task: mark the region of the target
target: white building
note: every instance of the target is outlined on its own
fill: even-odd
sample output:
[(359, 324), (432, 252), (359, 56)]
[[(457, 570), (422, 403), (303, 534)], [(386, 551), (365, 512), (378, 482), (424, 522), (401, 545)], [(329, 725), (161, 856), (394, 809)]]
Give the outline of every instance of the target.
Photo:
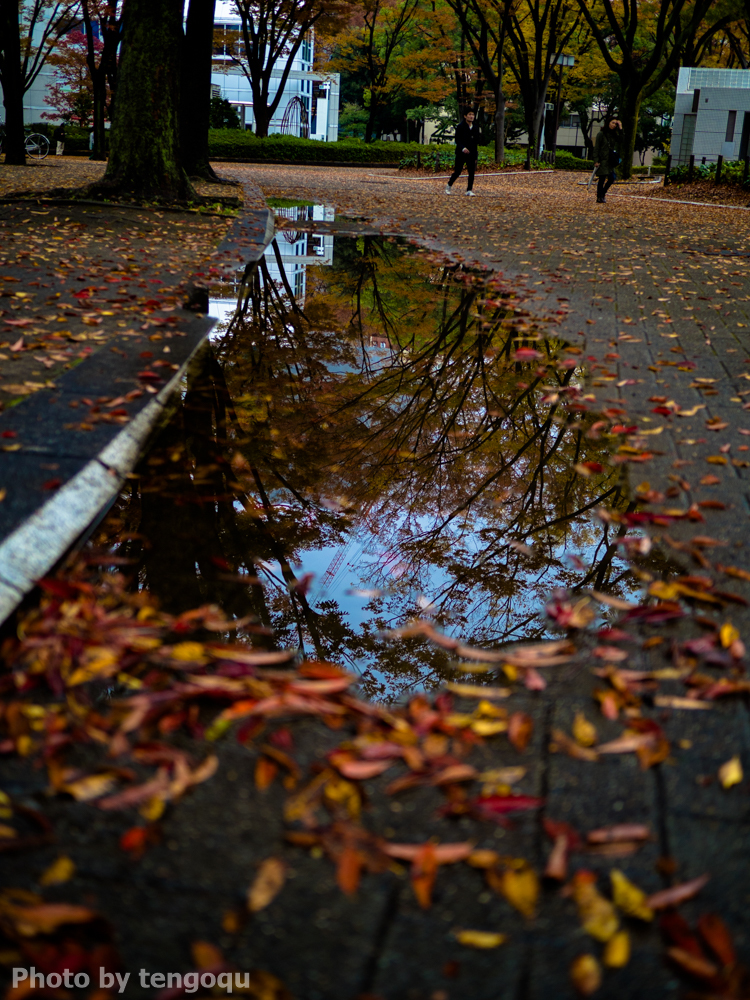
[(691, 154), (697, 163), (717, 161), (719, 154), (726, 160), (738, 160), (747, 157), (750, 137), (750, 70), (683, 67), (679, 71), (671, 146), (672, 161), (674, 165), (688, 164)]
[[(339, 91), (339, 74), (313, 72), (314, 32), (310, 32), (305, 38), (294, 59), (276, 113), (271, 122), (269, 133), (285, 133), (325, 141), (336, 141), (338, 137)], [(212, 89), (235, 107), (245, 128), (254, 128), (253, 99), (249, 81), (239, 66), (233, 64), (220, 40), (215, 49)], [(215, 20), (215, 38), (231, 37), (241, 29), (241, 20), (231, 0), (217, 0)], [(270, 100), (275, 97), (284, 67), (280, 62), (272, 72)]]

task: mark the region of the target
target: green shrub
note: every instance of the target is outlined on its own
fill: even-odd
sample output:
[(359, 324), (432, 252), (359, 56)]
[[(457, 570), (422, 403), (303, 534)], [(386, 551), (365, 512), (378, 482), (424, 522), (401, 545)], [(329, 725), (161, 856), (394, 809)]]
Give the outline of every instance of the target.
[(266, 160), (326, 162), (350, 162), (396, 164), (405, 156), (413, 155), (427, 148), (417, 143), (404, 143), (379, 141), (368, 144), (354, 137), (343, 138), (335, 143), (304, 139), (288, 135), (271, 135), (262, 139), (247, 131), (221, 130), (209, 130), (209, 156), (217, 158), (244, 158), (256, 160)]
[[(720, 183), (741, 184), (744, 176), (744, 161), (728, 161), (723, 163)], [(693, 180), (715, 180), (716, 174), (716, 163), (707, 163), (694, 165)], [(669, 178), (670, 183), (684, 183), (689, 181), (689, 165), (685, 164), (670, 169)]]
[(594, 162), (590, 160), (577, 157), (566, 150), (557, 150), (555, 160), (555, 168), (563, 170), (578, 170), (591, 172), (594, 166)]

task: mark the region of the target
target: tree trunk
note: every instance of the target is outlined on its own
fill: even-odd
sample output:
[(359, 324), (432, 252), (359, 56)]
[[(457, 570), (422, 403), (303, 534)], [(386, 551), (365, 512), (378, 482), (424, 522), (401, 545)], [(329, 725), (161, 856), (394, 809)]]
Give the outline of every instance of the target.
[(106, 76), (103, 66), (99, 66), (92, 74), (93, 96), (93, 135), (94, 139), (91, 160), (102, 161), (106, 160), (105, 143), (105, 116), (106, 94)]
[(180, 134), (183, 165), (189, 176), (196, 176), (208, 180), (217, 180), (209, 161), (208, 136), (211, 95), (211, 68), (215, 0), (190, 0), (183, 48), (180, 105)]
[(4, 145), (6, 165), (26, 165), (23, 113), (23, 98), (24, 92), (21, 65), (20, 25), (19, 20), (19, 0), (0, 0), (0, 37), (2, 37), (2, 81), (5, 111), (5, 136)]
[(621, 141), (621, 175), (623, 179), (630, 179), (632, 172), (632, 163), (636, 139), (640, 109), (643, 96), (643, 92), (640, 88), (638, 91), (624, 91), (621, 116), (623, 125), (623, 137)]
[(505, 161), (505, 125), (506, 99), (500, 78), (497, 85), (495, 98), (496, 102), (495, 123), (495, 162), (502, 165)]
[(118, 103), (111, 134), (110, 158), (104, 179), (96, 188), (104, 192), (122, 194), (145, 200), (183, 201), (197, 197), (182, 167), (179, 140), (179, 75), (182, 34), (182, 0), (127, 0), (121, 60), (118, 77)]
[(376, 124), (377, 112), (377, 104), (371, 89), (370, 98), (369, 114), (365, 137), (365, 143), (369, 143), (373, 141)]

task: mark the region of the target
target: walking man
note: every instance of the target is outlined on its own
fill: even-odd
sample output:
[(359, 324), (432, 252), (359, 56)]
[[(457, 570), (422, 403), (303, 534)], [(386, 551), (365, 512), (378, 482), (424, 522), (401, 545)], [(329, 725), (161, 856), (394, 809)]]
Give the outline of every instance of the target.
[(597, 191), (597, 203), (601, 204), (605, 203), (606, 193), (614, 182), (616, 177), (615, 169), (620, 163), (621, 157), (619, 148), (622, 131), (622, 122), (615, 117), (610, 120), (605, 120), (604, 127), (597, 135), (594, 144), (594, 156), (596, 172), (598, 178)]
[(473, 185), (478, 156), (478, 127), (475, 123), (475, 115), (472, 109), (466, 109), (463, 115), (463, 119), (456, 128), (455, 135), (456, 148), (454, 170), (445, 188), (445, 194), (451, 194), (453, 185), (461, 174), (465, 165), (468, 171), (468, 178), (466, 196), (474, 196)]

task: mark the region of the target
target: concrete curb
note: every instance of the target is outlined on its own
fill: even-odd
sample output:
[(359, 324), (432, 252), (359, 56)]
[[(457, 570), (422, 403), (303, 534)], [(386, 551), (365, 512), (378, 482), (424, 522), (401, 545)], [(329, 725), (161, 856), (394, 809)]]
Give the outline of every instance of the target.
[[(86, 531), (120, 492), (127, 476), (135, 466), (149, 437), (165, 414), (168, 402), (178, 388), (189, 365), (217, 321), (208, 317), (199, 320), (194, 314), (186, 313), (186, 319), (193, 327), (178, 369), (151, 399), (146, 402), (127, 424), (85, 461), (50, 498), (22, 520), (0, 543), (0, 622), (4, 622), (22, 601)], [(34, 425), (35, 407), (24, 410), (25, 401), (0, 416), (0, 425), (12, 420), (19, 433), (28, 440), (23, 456), (60, 457), (47, 437), (39, 438), (39, 428)], [(102, 359), (99, 350), (56, 382), (58, 394), (77, 393), (86, 383), (88, 374), (101, 381)], [(267, 208), (263, 235), (259, 241), (247, 245), (246, 263), (260, 258), (274, 234), (274, 214)], [(230, 232), (218, 251), (235, 242), (237, 234)], [(241, 218), (233, 228), (241, 229)]]

